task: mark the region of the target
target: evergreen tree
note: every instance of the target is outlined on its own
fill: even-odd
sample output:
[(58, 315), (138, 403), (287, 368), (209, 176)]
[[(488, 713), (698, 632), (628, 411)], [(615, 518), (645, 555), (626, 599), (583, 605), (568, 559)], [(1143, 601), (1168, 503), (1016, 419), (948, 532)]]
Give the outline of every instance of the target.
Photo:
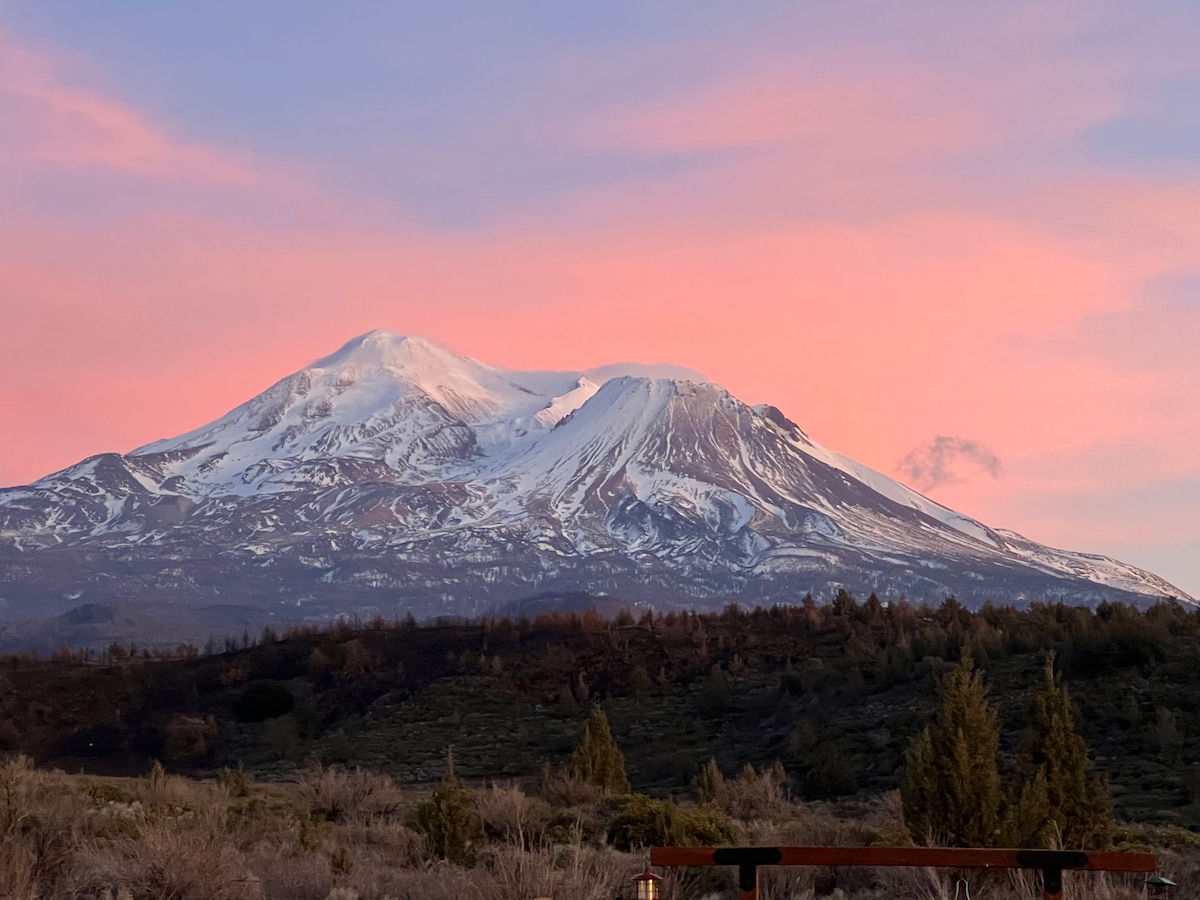
[(456, 774), (452, 750), (447, 750), (447, 772), (441, 784), (434, 790), (429, 799), (420, 804), (417, 809), (418, 825), (427, 838), (431, 850), (440, 858), (459, 863), (470, 861), (477, 843), (483, 839), (483, 829), (473, 793), (461, 783)]
[(644, 665), (638, 664), (632, 670), (630, 674), (630, 693), (633, 698), (640, 700), (647, 698), (650, 694), (653, 688), (653, 683)]
[(1006, 836), (1005, 844), (1018, 847), (1047, 847), (1046, 833), (1051, 811), (1045, 769), (1039, 766), (1033, 773), (1018, 789), (1005, 818), (1004, 828)]
[(714, 664), (709, 673), (701, 683), (698, 699), (699, 708), (702, 715), (712, 717), (720, 716), (727, 713), (732, 703), (732, 697), (729, 685), (725, 675), (719, 664)]
[(724, 778), (714, 758), (711, 758), (692, 782), (694, 796), (699, 803), (710, 803), (716, 801), (724, 789)]
[(942, 705), (936, 722), (924, 730), (909, 750), (901, 793), (906, 825), (916, 841), (961, 847), (988, 847), (1003, 842), (1000, 830), (1002, 794), (996, 760), (999, 738), (996, 712), (986, 701), (986, 688), (970, 657), (966, 657), (947, 676), (942, 685)]
[(625, 772), (624, 756), (613, 739), (607, 717), (599, 705), (593, 707), (588, 721), (585, 725), (578, 745), (572, 755), (570, 763), (571, 774), (575, 777), (601, 788), (606, 794), (629, 794), (631, 787)]
[[(1022, 830), (1012, 833), (1016, 841), (1028, 846), (1061, 846), (1067, 849), (1095, 849), (1107, 847), (1112, 839), (1111, 804), (1107, 782), (1093, 772), (1086, 743), (1076, 730), (1070, 696), (1054, 672), (1054, 658), (1052, 653), (1045, 662), (1043, 682), (1032, 698), (1030, 709), (1031, 737), (1023, 749), (1022, 761), (1027, 783), (1016, 811), (1024, 821)], [(1035, 809), (1022, 809), (1028, 796)]]

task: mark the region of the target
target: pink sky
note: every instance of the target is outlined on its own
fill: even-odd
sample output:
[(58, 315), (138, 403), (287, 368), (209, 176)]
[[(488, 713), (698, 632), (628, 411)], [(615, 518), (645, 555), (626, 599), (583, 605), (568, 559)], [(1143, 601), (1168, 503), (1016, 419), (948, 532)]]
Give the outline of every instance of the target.
[[(519, 203), (460, 227), (445, 227), (322, 159), (222, 136), (120, 91), (104, 59), (0, 29), (0, 411), (8, 433), (0, 484), (22, 484), (98, 451), (122, 451), (209, 421), (289, 373), (373, 327), (424, 335), (491, 364), (516, 368), (583, 368), (617, 360), (668, 361), (698, 369), (745, 401), (776, 404), (817, 440), (904, 481), (899, 461), (943, 434), (984, 446), (1002, 463), (996, 477), (962, 454), (948, 459), (943, 483), (916, 485), (946, 505), (1049, 544), (1122, 556), (1200, 596), (1200, 422), (1195, 399), (1200, 391), (1200, 175), (1196, 168), (1104, 165), (1078, 148), (1081, 134), (1137, 109), (1143, 80), (1195, 75), (1172, 56), (1063, 53), (1094, 22), (1077, 10), (1029, 30), (996, 26), (973, 62), (933, 61), (866, 42), (789, 59), (768, 30), (742, 32), (707, 79), (590, 104), (586, 95), (528, 126), (540, 151), (556, 158), (667, 160)], [(549, 62), (556, 78), (587, 85), (605, 73), (598, 59), (564, 57)], [(673, 66), (700, 67), (710, 45), (672, 47)]]

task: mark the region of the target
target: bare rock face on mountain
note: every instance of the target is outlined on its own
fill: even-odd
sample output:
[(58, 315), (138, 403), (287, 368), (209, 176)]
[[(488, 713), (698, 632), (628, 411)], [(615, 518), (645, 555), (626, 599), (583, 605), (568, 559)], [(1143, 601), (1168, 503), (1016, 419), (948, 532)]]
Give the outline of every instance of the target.
[(962, 516), (857, 463), (817, 445), (773, 406), (750, 407), (691, 371), (668, 367), (613, 366), (589, 372), (527, 373), (495, 369), (418, 338), (373, 331), (289, 377), (208, 426), (125, 454), (101, 454), (27, 486), (0, 490), (0, 617), (54, 616), (86, 603), (154, 601), (196, 608), (235, 604), (297, 616), (347, 612), (426, 616), (475, 614), (530, 596), (581, 591), (660, 606), (791, 603), (809, 593), (823, 599), (839, 589), (938, 602), (950, 594), (969, 604), (1047, 599), (1090, 604), (1109, 599), (1144, 603), (1185, 594), (1152, 574), (1104, 557), (1054, 550)]

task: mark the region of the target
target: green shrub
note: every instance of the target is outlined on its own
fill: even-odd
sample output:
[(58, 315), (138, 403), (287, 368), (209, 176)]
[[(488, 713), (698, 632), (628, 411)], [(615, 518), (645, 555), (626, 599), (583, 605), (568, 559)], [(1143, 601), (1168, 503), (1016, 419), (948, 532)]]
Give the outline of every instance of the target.
[(83, 792), (95, 803), (102, 806), (109, 803), (128, 802), (133, 799), (131, 793), (125, 788), (108, 781), (89, 780), (84, 783)]
[(608, 828), (608, 841), (618, 849), (628, 851), (650, 846), (696, 846), (733, 843), (734, 838), (732, 826), (726, 817), (711, 809), (685, 810), (668, 801), (656, 800), (641, 794), (634, 794), (620, 800), (620, 811)]
[(455, 863), (468, 863), (472, 861), (477, 845), (484, 837), (482, 824), (472, 792), (461, 784), (456, 775), (452, 753), (448, 753), (446, 776), (428, 800), (417, 807), (417, 824), (426, 837), (431, 851), (439, 857)]
[(736, 840), (731, 822), (726, 816), (712, 809), (683, 809), (676, 807), (676, 840), (681, 845), (703, 846), (732, 844)]

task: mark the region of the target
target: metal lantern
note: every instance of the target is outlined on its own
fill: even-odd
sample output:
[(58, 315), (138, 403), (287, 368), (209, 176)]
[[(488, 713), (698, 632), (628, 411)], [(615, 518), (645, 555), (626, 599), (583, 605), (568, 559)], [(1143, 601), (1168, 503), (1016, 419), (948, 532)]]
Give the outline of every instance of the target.
[(1157, 875), (1153, 875), (1146, 879), (1145, 883), (1149, 888), (1151, 892), (1151, 896), (1166, 896), (1169, 889), (1177, 886), (1175, 882), (1168, 878)]
[(659, 884), (661, 877), (651, 873), (647, 866), (643, 872), (632, 879), (635, 884), (635, 894), (636, 900), (659, 900)]

